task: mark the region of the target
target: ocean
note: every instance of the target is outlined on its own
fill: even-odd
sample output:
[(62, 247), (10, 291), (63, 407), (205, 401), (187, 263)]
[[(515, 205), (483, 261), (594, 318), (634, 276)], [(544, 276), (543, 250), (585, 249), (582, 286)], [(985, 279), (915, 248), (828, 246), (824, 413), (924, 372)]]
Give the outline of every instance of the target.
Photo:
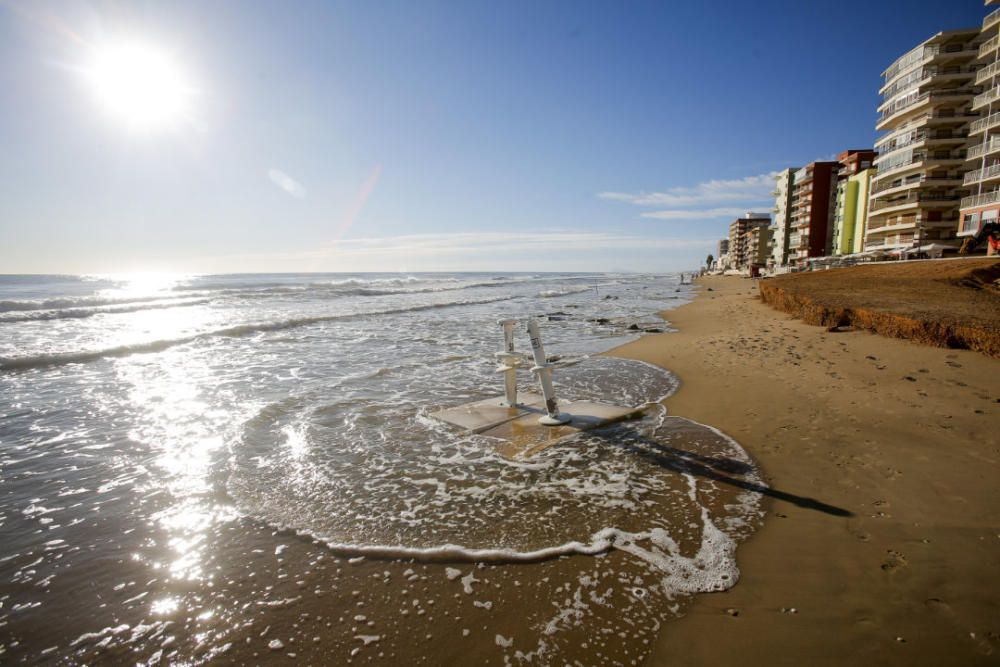
[[(90, 276), (0, 276), (0, 663), (97, 662), (148, 664), (251, 663), (288, 658), (319, 664), (639, 664), (662, 624), (677, 616), (693, 594), (727, 589), (737, 581), (735, 547), (760, 524), (760, 473), (737, 442), (711, 427), (670, 415), (660, 403), (679, 383), (668, 371), (602, 354), (648, 330), (670, 330), (658, 314), (692, 298), (677, 275), (602, 274), (439, 273)], [(523, 323), (537, 316), (560, 400), (594, 400), (647, 409), (643, 418), (581, 434), (528, 458), (511, 460), (498, 453), (495, 439), (461, 432), (428, 416), (436, 410), (503, 393), (494, 353), (502, 349), (501, 318), (517, 318), (517, 349), (530, 351)], [(519, 389), (538, 392), (529, 373), (521, 371)]]

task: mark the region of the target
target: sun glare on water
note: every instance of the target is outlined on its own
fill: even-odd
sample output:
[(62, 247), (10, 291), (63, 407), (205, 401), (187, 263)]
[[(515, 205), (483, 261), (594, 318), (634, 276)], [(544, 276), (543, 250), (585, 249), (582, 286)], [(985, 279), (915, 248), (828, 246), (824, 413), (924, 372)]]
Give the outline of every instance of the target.
[(183, 120), (189, 113), (189, 107), (193, 91), (178, 64), (170, 54), (152, 45), (139, 42), (122, 42), (102, 46), (96, 49), (91, 63), (86, 71), (99, 101), (115, 118), (133, 130), (154, 130), (170, 126)]

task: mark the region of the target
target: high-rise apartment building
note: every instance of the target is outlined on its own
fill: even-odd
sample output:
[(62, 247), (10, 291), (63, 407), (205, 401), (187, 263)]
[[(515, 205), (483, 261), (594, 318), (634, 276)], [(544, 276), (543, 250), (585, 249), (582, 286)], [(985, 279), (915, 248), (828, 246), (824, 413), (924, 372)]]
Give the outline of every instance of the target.
[[(730, 263), (734, 268), (742, 270), (750, 268), (754, 256), (750, 247), (751, 236), (749, 232), (756, 227), (769, 227), (771, 217), (767, 214), (760, 214), (748, 212), (745, 216), (737, 219), (729, 225), (729, 253)], [(754, 249), (759, 251), (759, 247)]]
[(776, 187), (772, 193), (775, 197), (775, 205), (772, 210), (773, 216), (769, 246), (770, 256), (767, 263), (770, 268), (788, 265), (791, 205), (792, 201), (792, 190), (794, 183), (794, 175), (798, 168), (793, 167), (778, 172), (776, 176)]
[(862, 252), (864, 234), (867, 221), (870, 182), (875, 170), (872, 163), (878, 155), (873, 149), (843, 151), (836, 157), (839, 165), (835, 198), (831, 255), (846, 255)]
[(877, 170), (871, 189), (865, 249), (900, 249), (930, 243), (957, 244), (956, 234), (965, 167), (965, 148), (970, 123), (975, 117), (971, 105), (978, 90), (975, 86), (978, 51), (979, 29), (964, 29), (937, 33), (900, 57), (883, 72), (884, 84), (879, 92), (883, 97), (876, 129), (886, 133), (875, 143), (880, 156), (876, 160)]
[(770, 256), (770, 243), (772, 232), (770, 226), (770, 219), (767, 225), (751, 225), (746, 233), (746, 266), (750, 271), (752, 276), (759, 275), (760, 270), (766, 267)]
[[(970, 194), (961, 200), (960, 220), (957, 231), (959, 237), (975, 235), (983, 223), (996, 221), (1000, 212), (1000, 33), (1000, 9), (996, 9), (985, 17), (981, 30), (981, 42), (978, 52), (980, 69), (976, 72), (974, 83), (984, 90), (972, 100), (972, 109), (981, 116), (970, 124), (966, 166), (972, 170), (965, 174), (963, 185), (970, 190)], [(1000, 5), (1000, 0), (986, 0), (986, 5)]]
[(795, 172), (792, 190), (789, 244), (789, 263), (804, 265), (808, 258), (826, 256), (831, 245), (833, 208), (835, 201), (836, 180), (839, 169), (839, 162), (818, 161), (809, 164)]

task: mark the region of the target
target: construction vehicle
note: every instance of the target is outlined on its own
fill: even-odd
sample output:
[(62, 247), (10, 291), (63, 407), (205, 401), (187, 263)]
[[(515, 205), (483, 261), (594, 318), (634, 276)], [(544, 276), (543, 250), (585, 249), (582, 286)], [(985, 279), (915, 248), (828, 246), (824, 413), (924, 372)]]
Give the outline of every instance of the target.
[(995, 255), (1000, 254), (1000, 222), (992, 221), (982, 225), (978, 232), (974, 235), (965, 239), (959, 251), (959, 255), (967, 255), (974, 251), (984, 240), (988, 241), (988, 255)]

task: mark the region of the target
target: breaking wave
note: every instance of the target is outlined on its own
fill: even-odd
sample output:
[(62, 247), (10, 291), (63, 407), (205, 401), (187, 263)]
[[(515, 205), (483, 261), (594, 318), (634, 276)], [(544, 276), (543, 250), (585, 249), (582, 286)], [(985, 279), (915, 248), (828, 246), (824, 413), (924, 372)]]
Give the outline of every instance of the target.
[(329, 321), (346, 320), (375, 316), (493, 303), (518, 299), (516, 295), (495, 298), (452, 302), (347, 314), (326, 315), (238, 325), (171, 339), (165, 339), (87, 351), (41, 354), (22, 357), (0, 357), (0, 371), (14, 371), (89, 362), (105, 358), (126, 356), (134, 354), (160, 352), (172, 347), (215, 337), (238, 337), (250, 334), (277, 331), (307, 326)]
[(78, 307), (59, 310), (30, 310), (16, 311), (12, 314), (0, 314), (0, 324), (34, 321), (42, 321), (64, 319), (80, 319), (105, 314), (120, 314), (152, 310), (157, 310), (199, 305), (210, 303), (211, 299), (181, 299), (176, 301), (158, 302), (143, 301), (130, 304), (111, 306), (99, 306), (90, 308)]

